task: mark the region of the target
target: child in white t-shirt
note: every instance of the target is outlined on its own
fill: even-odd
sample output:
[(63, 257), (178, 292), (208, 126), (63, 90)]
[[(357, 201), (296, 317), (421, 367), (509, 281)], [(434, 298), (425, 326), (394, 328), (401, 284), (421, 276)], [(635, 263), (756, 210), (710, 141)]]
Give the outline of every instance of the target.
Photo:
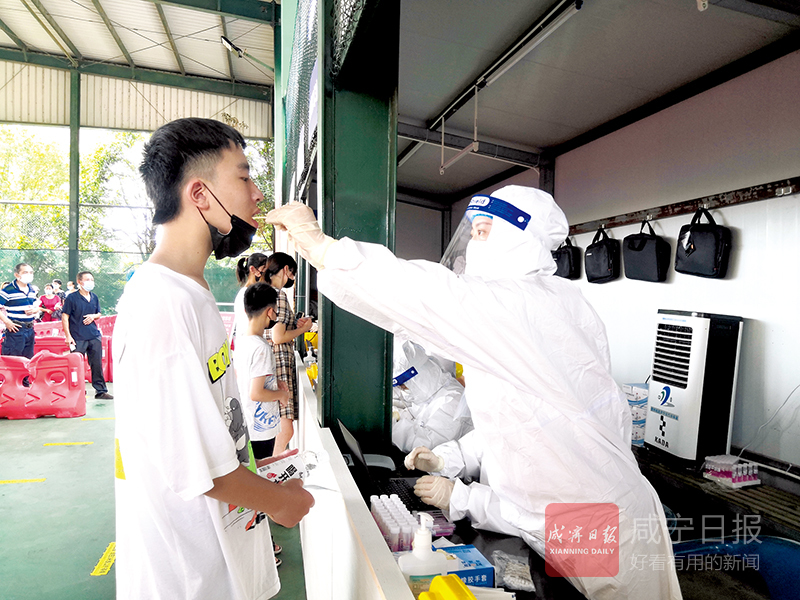
[(245, 313), (248, 319), (246, 331), (238, 332), (233, 356), (240, 396), (255, 459), (262, 459), (272, 456), (276, 436), (280, 430), (280, 406), (288, 403), (289, 395), (287, 384), (278, 380), (276, 376), (274, 355), (268, 342), (263, 336), (264, 331), (276, 318), (277, 292), (268, 284), (258, 282), (246, 288), (243, 296)]

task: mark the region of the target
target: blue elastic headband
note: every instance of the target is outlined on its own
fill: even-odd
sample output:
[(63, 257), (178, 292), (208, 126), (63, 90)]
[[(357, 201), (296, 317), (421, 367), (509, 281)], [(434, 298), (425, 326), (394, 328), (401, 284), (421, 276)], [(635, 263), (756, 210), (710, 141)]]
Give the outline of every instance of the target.
[(417, 370), (412, 366), (407, 370), (402, 373), (393, 379), (392, 383), (393, 387), (395, 387), (403, 384), (418, 374)]
[(513, 205), (501, 199), (487, 195), (477, 195), (472, 198), (467, 208), (467, 212), (476, 211), (499, 217), (513, 225), (524, 231), (531, 219), (530, 215), (519, 209)]

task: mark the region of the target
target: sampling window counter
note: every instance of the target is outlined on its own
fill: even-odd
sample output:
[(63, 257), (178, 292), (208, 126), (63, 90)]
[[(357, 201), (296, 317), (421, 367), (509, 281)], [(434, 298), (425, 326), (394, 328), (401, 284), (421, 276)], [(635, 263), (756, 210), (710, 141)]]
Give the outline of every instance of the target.
[(393, 556), (360, 493), (330, 430), (319, 426), (317, 419), (317, 398), (312, 389), (302, 360), (298, 358), (297, 363), (300, 418), (296, 426), (296, 444), (301, 452), (310, 451), (317, 455), (317, 465), (309, 474), (305, 482), (307, 490), (315, 497), (315, 505), (299, 524), (301, 538), (307, 598), (313, 600), (346, 598), (350, 600), (413, 600), (413, 596)]

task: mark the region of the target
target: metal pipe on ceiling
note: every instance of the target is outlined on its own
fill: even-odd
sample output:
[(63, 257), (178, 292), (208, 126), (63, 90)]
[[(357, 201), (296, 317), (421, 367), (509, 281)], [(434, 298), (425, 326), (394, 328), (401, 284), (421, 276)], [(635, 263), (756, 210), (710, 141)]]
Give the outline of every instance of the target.
[(470, 84), (463, 89), (448, 106), (428, 123), (428, 128), (433, 128), (441, 121), (450, 117), (468, 102), (475, 88), (481, 89), (493, 83), (562, 25), (582, 7), (583, 0), (561, 0), (548, 10), (545, 15), (538, 19), (490, 65)]

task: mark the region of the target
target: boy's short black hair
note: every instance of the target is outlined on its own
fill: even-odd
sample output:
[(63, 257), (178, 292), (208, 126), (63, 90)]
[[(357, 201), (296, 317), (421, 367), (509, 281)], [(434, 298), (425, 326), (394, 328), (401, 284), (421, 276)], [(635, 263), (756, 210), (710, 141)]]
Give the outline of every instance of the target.
[(278, 297), (277, 291), (270, 285), (264, 282), (257, 282), (246, 288), (243, 296), (245, 312), (249, 320), (256, 317), (269, 307), (276, 305)]
[(167, 123), (154, 132), (144, 149), (144, 157), (139, 169), (145, 184), (147, 192), (155, 207), (153, 224), (161, 224), (169, 222), (180, 213), (180, 205), (179, 190), (187, 175), (198, 173), (210, 178), (223, 150), (229, 148), (233, 145), (245, 148), (246, 142), (240, 133), (229, 125), (212, 119), (192, 118), (183, 118)]

